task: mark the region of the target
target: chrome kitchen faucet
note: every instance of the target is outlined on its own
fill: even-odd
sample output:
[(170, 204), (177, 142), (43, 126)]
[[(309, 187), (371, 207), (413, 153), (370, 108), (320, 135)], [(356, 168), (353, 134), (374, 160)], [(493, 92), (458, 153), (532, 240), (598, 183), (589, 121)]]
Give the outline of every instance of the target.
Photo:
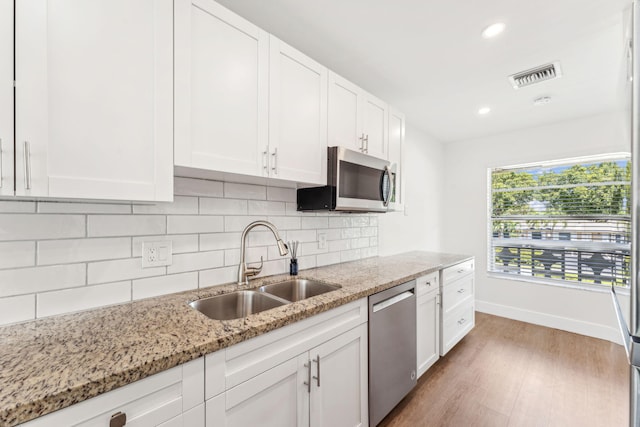
[(238, 288), (248, 285), (248, 278), (256, 275), (261, 272), (263, 265), (263, 258), (261, 255), (260, 266), (256, 267), (251, 267), (246, 264), (245, 259), (245, 252), (247, 236), (252, 229), (258, 226), (263, 226), (269, 229), (273, 233), (281, 256), (284, 256), (288, 254), (288, 248), (287, 246), (280, 237), (276, 227), (271, 223), (267, 221), (255, 221), (246, 226), (241, 235), (241, 245), (240, 262), (238, 272)]

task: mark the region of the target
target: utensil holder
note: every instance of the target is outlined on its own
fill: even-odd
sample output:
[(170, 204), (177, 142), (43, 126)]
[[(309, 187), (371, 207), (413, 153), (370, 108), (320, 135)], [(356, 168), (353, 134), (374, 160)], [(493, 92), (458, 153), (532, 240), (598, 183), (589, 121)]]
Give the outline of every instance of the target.
[(298, 262), (296, 258), (292, 258), (290, 261), (290, 275), (294, 276), (298, 275)]

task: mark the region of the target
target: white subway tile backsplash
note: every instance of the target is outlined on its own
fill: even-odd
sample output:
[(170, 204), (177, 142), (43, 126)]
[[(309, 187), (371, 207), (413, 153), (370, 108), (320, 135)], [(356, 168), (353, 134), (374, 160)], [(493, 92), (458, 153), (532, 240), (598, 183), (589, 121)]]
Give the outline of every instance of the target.
[(28, 242), (8, 242), (0, 243), (0, 269), (5, 268), (14, 268), (31, 266), (35, 265), (36, 255), (35, 257), (36, 246), (35, 242)]
[(265, 219), (265, 217), (259, 216), (224, 216), (224, 231), (226, 232), (243, 231), (246, 226), (250, 223), (256, 221)]
[(131, 282), (126, 281), (93, 286), (86, 286), (75, 288), (37, 294), (37, 317), (42, 317), (106, 306), (130, 301), (131, 297)]
[(219, 216), (204, 216), (191, 215), (187, 216), (171, 216), (167, 217), (167, 234), (182, 234), (203, 233), (220, 232), (224, 230), (224, 224), (223, 217)]
[(131, 256), (131, 237), (124, 237), (122, 238), (104, 238), (84, 239), (50, 240), (38, 242), (37, 254), (38, 256), (38, 265), (48, 265), (112, 259), (127, 258)]
[(143, 242), (172, 241), (172, 253), (176, 254), (192, 252), (197, 252), (199, 246), (198, 242), (199, 238), (198, 234), (192, 234), (188, 235), (165, 235), (145, 236), (133, 237), (133, 250), (132, 257), (142, 257), (142, 246)]
[(222, 182), (188, 178), (180, 177), (174, 177), (174, 195), (212, 197), (223, 197), (224, 194)]
[(0, 241), (19, 240), (32, 240), (85, 237), (85, 217), (81, 215), (21, 214), (0, 214)]
[(237, 232), (233, 232), (231, 233), (223, 233), (201, 234), (200, 237), (200, 251), (218, 250), (234, 248), (240, 248), (241, 233)]
[(248, 205), (247, 200), (235, 199), (213, 198), (200, 198), (200, 214), (211, 215), (246, 215), (248, 212)]
[(318, 267), (328, 265), (335, 264), (341, 262), (340, 259), (340, 252), (328, 252), (330, 253), (323, 254), (319, 254), (316, 256), (317, 264)]
[(301, 219), (301, 229), (324, 229), (329, 227), (329, 217), (310, 217), (303, 216)]
[(224, 251), (220, 250), (218, 251), (211, 251), (174, 255), (172, 261), (173, 261), (171, 265), (167, 267), (167, 273), (170, 274), (214, 268), (224, 266)]
[(230, 283), (237, 282), (238, 266), (231, 266), (227, 267), (219, 268), (207, 270), (203, 270), (199, 272), (199, 287), (202, 288), (218, 285)]
[(288, 202), (296, 202), (296, 189), (294, 188), (271, 187), (267, 187), (267, 198), (268, 200)]
[(230, 183), (224, 183), (224, 197), (227, 198), (246, 199), (253, 200), (266, 200), (266, 186), (248, 184)]
[(351, 249), (351, 243), (349, 239), (345, 239), (343, 240), (338, 240), (328, 241), (328, 249), (330, 252), (341, 251)]
[(295, 230), (301, 228), (301, 217), (276, 216), (270, 217), (267, 219), (276, 226), (278, 230)]
[(136, 300), (155, 296), (198, 288), (198, 272), (185, 273), (161, 276), (150, 278), (133, 280), (132, 291), (133, 300)]
[[(251, 221), (264, 220), (273, 221), (284, 241), (299, 241), (298, 260), (300, 270), (378, 255), (378, 215), (296, 211), (296, 189), (220, 182), (175, 177), (175, 202), (157, 204), (6, 201), (0, 201), (0, 324), (4, 324), (124, 302), (183, 290), (236, 282), (242, 231)], [(289, 256), (280, 256), (272, 232), (260, 226), (247, 235), (247, 262), (256, 263), (263, 257), (264, 265), (260, 277), (289, 272)], [(174, 257), (170, 266), (142, 269), (142, 242), (172, 240)], [(318, 249), (318, 232), (325, 233), (328, 241), (325, 249)]]
[(39, 213), (62, 213), (93, 214), (130, 214), (132, 209), (130, 204), (83, 203), (77, 202), (59, 202), (39, 201), (37, 209)]
[(34, 319), (36, 315), (35, 310), (36, 306), (35, 299), (35, 294), (31, 294), (29, 295), (24, 295), (4, 298), (0, 298), (0, 324), (6, 324), (20, 322)]
[(26, 201), (0, 201), (0, 213), (32, 213), (36, 211), (36, 202)]
[(285, 215), (285, 202), (269, 201), (264, 201), (248, 200), (248, 215)]
[(184, 215), (193, 215), (198, 214), (199, 209), (198, 204), (198, 197), (180, 196), (175, 196), (173, 202), (166, 202), (154, 204), (137, 205), (133, 205), (133, 214), (161, 214)]
[(22, 268), (18, 269), (0, 270), (0, 297), (27, 294), (59, 289), (81, 286), (85, 285), (86, 275), (86, 264), (67, 264), (64, 265)]
[(164, 234), (166, 231), (166, 220), (164, 216), (152, 215), (89, 215), (87, 225), (87, 233), (89, 237), (128, 236), (133, 236), (159, 234)]
[(166, 267), (142, 268), (142, 258), (129, 258), (118, 260), (94, 262), (88, 264), (88, 284), (95, 284), (128, 280), (139, 278), (163, 275), (166, 273)]

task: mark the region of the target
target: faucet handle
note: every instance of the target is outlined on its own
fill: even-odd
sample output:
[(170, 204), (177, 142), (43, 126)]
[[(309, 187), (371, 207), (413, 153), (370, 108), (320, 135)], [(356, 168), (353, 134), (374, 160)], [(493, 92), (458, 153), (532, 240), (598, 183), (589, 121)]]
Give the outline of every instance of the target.
[(260, 273), (263, 267), (263, 258), (261, 255), (260, 260), (260, 265), (256, 267), (252, 267), (248, 264), (247, 263), (246, 273), (245, 273), (247, 277), (255, 276), (256, 275)]

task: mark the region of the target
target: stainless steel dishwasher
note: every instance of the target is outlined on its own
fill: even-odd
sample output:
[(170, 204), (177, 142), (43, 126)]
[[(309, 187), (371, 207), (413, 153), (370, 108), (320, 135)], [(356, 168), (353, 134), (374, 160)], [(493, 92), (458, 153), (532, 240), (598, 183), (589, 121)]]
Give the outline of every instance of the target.
[(416, 303), (415, 288), (416, 284), (415, 280), (369, 296), (369, 426), (376, 426), (406, 395), (416, 384), (416, 371), (417, 367), (416, 352)]

